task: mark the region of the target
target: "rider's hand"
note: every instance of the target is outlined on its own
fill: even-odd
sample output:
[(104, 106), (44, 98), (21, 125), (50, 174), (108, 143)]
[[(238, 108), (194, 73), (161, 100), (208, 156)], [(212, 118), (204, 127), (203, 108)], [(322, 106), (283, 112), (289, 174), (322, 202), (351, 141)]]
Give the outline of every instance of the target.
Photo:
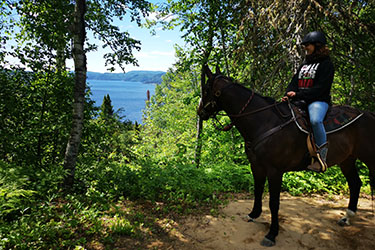
[(285, 97), (282, 97), (281, 101), (283, 102), (288, 100), (288, 96), (283, 96)]
[(282, 97), (281, 101), (286, 101), (290, 98), (294, 97), (296, 94), (296, 92), (292, 91), (288, 91), (290, 92), (287, 92), (286, 96)]

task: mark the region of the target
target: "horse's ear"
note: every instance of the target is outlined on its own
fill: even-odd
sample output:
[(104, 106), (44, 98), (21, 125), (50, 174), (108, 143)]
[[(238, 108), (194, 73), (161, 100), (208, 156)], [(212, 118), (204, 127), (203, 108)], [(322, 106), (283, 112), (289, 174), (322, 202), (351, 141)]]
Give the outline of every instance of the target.
[(210, 80), (213, 76), (213, 74), (210, 69), (207, 65), (204, 65), (203, 67), (203, 71), (206, 76), (207, 74), (207, 76)]
[(220, 74), (222, 74), (218, 65), (216, 65), (216, 74), (222, 75)]

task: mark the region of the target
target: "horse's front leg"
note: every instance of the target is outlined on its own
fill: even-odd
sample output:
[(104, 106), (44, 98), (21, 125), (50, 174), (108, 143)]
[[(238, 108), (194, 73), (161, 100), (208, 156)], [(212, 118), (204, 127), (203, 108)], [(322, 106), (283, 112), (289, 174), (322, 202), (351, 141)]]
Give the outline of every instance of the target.
[(271, 213), (271, 223), (270, 230), (266, 236), (264, 238), (261, 243), (261, 245), (269, 247), (274, 246), (276, 242), (275, 239), (278, 234), (279, 230), (279, 224), (278, 215), (280, 200), (280, 195), (282, 179), (283, 174), (278, 171), (275, 169), (271, 169), (269, 174), (268, 172), (269, 191), (270, 195), (269, 205)]
[(254, 202), (252, 211), (248, 215), (248, 221), (251, 222), (253, 221), (261, 215), (262, 211), (262, 196), (264, 191), (264, 187), (266, 179), (266, 174), (263, 168), (258, 165), (252, 163), (251, 168), (253, 173), (254, 183)]

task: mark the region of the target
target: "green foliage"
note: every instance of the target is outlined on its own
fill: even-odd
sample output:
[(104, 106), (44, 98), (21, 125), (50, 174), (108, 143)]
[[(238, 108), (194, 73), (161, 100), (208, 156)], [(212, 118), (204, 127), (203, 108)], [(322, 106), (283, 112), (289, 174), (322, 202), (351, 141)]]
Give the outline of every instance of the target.
[[(223, 132), (216, 129), (214, 123), (218, 122), (211, 120), (204, 125), (204, 131), (202, 137), (204, 148), (202, 154), (202, 161), (207, 163), (226, 162), (235, 164), (244, 165), (249, 164), (245, 151), (243, 139), (242, 137), (236, 129), (232, 129), (231, 131), (227, 132)], [(228, 124), (230, 123), (229, 119), (226, 117), (220, 120), (220, 124)]]
[(26, 162), (32, 165), (46, 166), (61, 161), (65, 149), (64, 145), (67, 139), (67, 133), (71, 117), (71, 98), (74, 81), (71, 75), (57, 73), (37, 74), (21, 71), (7, 71), (4, 70), (0, 72), (1, 82), (2, 80), (0, 95), (0, 109), (1, 115), (0, 124), (2, 128), (0, 132), (0, 138), (2, 142), (0, 149), (0, 156), (10, 162), (17, 163), (22, 165)]
[[(283, 183), (283, 190), (287, 191), (293, 195), (299, 195), (311, 193), (321, 193), (336, 194), (349, 193), (349, 188), (346, 180), (342, 173), (338, 167), (332, 167), (327, 170), (324, 174), (318, 174), (311, 172), (291, 172), (284, 174)], [(357, 160), (356, 166), (359, 172), (360, 177), (362, 181), (363, 185), (362, 191), (370, 194), (370, 188), (369, 173), (368, 169), (364, 164)]]
[[(88, 187), (85, 194), (93, 201), (103, 202), (107, 199), (119, 198), (123, 195), (133, 199), (144, 199), (154, 201), (165, 201), (171, 204), (177, 204), (190, 205), (213, 199), (215, 193), (228, 192), (237, 192), (248, 191), (252, 180), (249, 167), (248, 165), (220, 164), (205, 168), (197, 168), (193, 165), (181, 165), (169, 163), (158, 165), (146, 161), (140, 162), (136, 165), (116, 162), (101, 164), (89, 172), (85, 171)], [(96, 172), (95, 176), (91, 175)]]
[(331, 194), (346, 193), (348, 192), (348, 188), (346, 180), (342, 174), (341, 171), (337, 171), (337, 168), (329, 168), (324, 175), (320, 174), (321, 175), (310, 172), (292, 172), (284, 174), (283, 189), (289, 192), (293, 195), (299, 195), (311, 193), (327, 193)]
[(109, 94), (108, 94), (103, 98), (103, 102), (100, 109), (100, 117), (103, 119), (107, 119), (113, 117), (114, 112), (111, 100)]
[[(172, 0), (165, 4), (160, 5), (158, 9), (160, 17), (159, 22), (149, 22), (150, 26), (159, 24), (168, 29), (178, 26), (183, 33), (183, 38), (190, 46), (185, 53), (191, 55), (184, 58), (176, 64), (186, 63), (201, 64), (207, 61), (219, 65), (226, 75), (232, 76), (263, 95), (269, 95), (277, 98), (284, 94), (285, 89), (296, 69), (303, 60), (303, 52), (300, 43), (304, 35), (313, 30), (320, 30), (326, 32), (336, 71), (335, 84), (340, 85), (340, 90), (334, 88), (335, 100), (340, 99), (339, 103), (343, 103), (370, 110), (374, 110), (373, 100), (375, 95), (374, 82), (374, 75), (371, 64), (374, 60), (375, 51), (372, 45), (375, 38), (374, 30), (371, 24), (375, 18), (373, 1), (271, 1), (267, 0), (253, 1), (246, 1), (236, 0), (223, 2), (202, 0)], [(164, 19), (172, 14), (172, 20)]]
[(0, 161), (0, 218), (6, 218), (10, 219), (18, 214), (20, 215), (29, 209), (29, 206), (35, 199), (34, 195), (37, 193), (35, 191), (28, 189), (30, 185), (30, 181), (27, 175), (21, 172), (22, 168), (18, 166), (10, 164)]
[(225, 166), (221, 165), (215, 165), (210, 168), (197, 168), (193, 165), (171, 165), (152, 167), (143, 166), (139, 171), (141, 178), (139, 193), (140, 197), (144, 197), (151, 200), (162, 201), (168, 201), (172, 203), (183, 204), (196, 204), (202, 201), (208, 201), (214, 198), (214, 193), (247, 191), (251, 182), (248, 166), (238, 166), (225, 164)]
[(100, 219), (100, 209), (97, 207), (92, 207), (88, 204), (71, 196), (67, 196), (65, 200), (55, 201), (46, 201), (33, 205), (30, 209), (29, 213), (21, 217), (20, 219), (8, 224), (0, 224), (0, 248), (7, 249), (17, 248), (18, 249), (71, 249), (77, 246), (85, 245), (90, 237), (95, 234), (102, 235), (102, 222)]
[[(196, 106), (199, 100), (199, 89), (197, 83), (197, 78), (192, 73), (186, 72), (180, 74), (177, 72), (167, 72), (161, 85), (156, 86), (155, 94), (147, 105), (144, 120), (144, 124), (138, 136), (138, 144), (134, 149), (139, 157), (146, 157), (152, 155), (155, 162), (162, 162), (177, 161), (181, 163), (191, 163), (194, 156), (195, 139), (194, 139), (196, 119), (197, 119), (196, 110)], [(176, 78), (173, 74), (177, 74)]]
[(127, 219), (115, 216), (114, 216), (112, 224), (110, 227), (111, 230), (114, 234), (119, 235), (131, 236), (133, 234), (134, 230), (133, 226), (131, 224)]

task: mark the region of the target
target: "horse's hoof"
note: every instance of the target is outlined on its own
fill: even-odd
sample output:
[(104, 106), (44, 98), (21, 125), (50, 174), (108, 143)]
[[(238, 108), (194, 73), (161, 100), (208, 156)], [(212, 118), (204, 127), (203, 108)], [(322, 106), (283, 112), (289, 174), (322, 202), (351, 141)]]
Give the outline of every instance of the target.
[(341, 226), (350, 226), (352, 223), (355, 217), (355, 212), (349, 209), (347, 209), (346, 214), (346, 216), (342, 218), (338, 221), (338, 224)]
[(243, 217), (244, 221), (249, 222), (255, 222), (255, 219), (252, 218), (248, 215), (247, 215)]
[(343, 227), (345, 226), (349, 226), (350, 224), (347, 219), (348, 218), (344, 218), (340, 219), (337, 223), (339, 223), (337, 224)]
[(275, 241), (273, 241), (267, 238), (267, 237), (263, 237), (265, 238), (261, 241), (261, 245), (267, 247), (271, 247), (275, 245)]

